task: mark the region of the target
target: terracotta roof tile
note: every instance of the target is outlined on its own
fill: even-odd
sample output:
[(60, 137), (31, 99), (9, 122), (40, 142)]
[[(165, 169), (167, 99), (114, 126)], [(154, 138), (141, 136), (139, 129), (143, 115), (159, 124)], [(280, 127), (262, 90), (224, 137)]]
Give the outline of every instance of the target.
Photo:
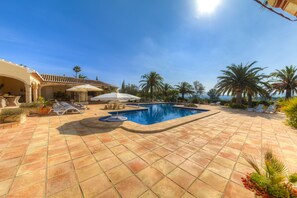
[(97, 85), (106, 86), (117, 87), (112, 85), (111, 85), (107, 83), (101, 81), (93, 80), (83, 79), (71, 77), (66, 76), (62, 76), (47, 74), (41, 74), (42, 77), (45, 82), (55, 82), (72, 83), (90, 84)]

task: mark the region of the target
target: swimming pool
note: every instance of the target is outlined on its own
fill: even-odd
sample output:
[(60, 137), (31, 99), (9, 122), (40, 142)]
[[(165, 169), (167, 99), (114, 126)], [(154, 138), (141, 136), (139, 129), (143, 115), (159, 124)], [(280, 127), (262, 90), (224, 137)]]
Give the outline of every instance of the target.
[[(153, 124), (161, 122), (178, 118), (196, 114), (201, 113), (206, 111), (208, 110), (193, 109), (174, 107), (174, 104), (170, 104), (166, 103), (167, 104), (143, 104), (139, 105), (139, 106), (147, 108), (148, 109), (133, 111), (126, 111), (118, 112), (119, 115), (127, 117), (129, 121), (132, 121), (140, 124), (147, 125)], [(116, 112), (110, 112), (110, 114), (115, 115), (118, 113)]]

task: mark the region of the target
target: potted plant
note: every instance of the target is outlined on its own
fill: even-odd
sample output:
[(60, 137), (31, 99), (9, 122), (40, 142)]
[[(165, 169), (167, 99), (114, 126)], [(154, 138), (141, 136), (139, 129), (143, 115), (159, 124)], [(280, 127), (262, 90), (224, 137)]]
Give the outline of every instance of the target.
[(40, 115), (45, 115), (49, 114), (49, 113), (51, 109), (48, 105), (50, 103), (43, 98), (44, 97), (39, 97), (38, 100), (39, 108), (38, 106), (38, 111)]
[(255, 171), (251, 173), (246, 174), (246, 176), (242, 178), (242, 181), (246, 189), (247, 189), (255, 193), (256, 196), (266, 198), (297, 198), (297, 191), (296, 186), (293, 185), (297, 183), (297, 173), (292, 174), (288, 174), (285, 164), (280, 160), (273, 154), (272, 150), (268, 150), (265, 154), (264, 159), (264, 167), (259, 167), (254, 159), (250, 156), (245, 155), (243, 156), (246, 160), (253, 168)]

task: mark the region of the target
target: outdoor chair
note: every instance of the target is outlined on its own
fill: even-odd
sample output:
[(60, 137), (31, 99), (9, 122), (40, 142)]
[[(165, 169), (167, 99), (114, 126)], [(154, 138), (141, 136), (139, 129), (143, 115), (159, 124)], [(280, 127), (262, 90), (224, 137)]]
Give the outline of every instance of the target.
[(6, 99), (7, 101), (7, 106), (18, 106), (19, 105), (18, 101), (20, 97), (21, 96), (18, 96), (14, 97), (10, 97)]
[(275, 113), (277, 108), (276, 109), (276, 105), (270, 105), (265, 111), (265, 113)]
[(254, 112), (263, 113), (264, 111), (264, 105), (263, 104), (259, 104), (256, 108), (248, 108), (247, 110), (251, 112), (254, 111)]
[(7, 106), (6, 101), (6, 99), (4, 97), (0, 96), (0, 108), (3, 108)]
[(58, 115), (63, 115), (68, 112), (74, 112), (83, 113), (85, 109), (84, 109), (77, 107), (76, 107), (65, 102), (60, 102), (60, 104), (57, 103), (53, 104), (53, 109), (49, 112), (53, 112), (57, 114)]

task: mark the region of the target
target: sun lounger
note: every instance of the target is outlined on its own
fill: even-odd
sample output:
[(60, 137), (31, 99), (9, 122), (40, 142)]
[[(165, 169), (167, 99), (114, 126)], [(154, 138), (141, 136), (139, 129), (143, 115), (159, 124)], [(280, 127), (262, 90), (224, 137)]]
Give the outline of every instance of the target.
[(63, 115), (67, 112), (74, 112), (83, 113), (85, 109), (68, 104), (70, 103), (62, 102), (58, 102), (60, 103), (56, 103), (53, 105), (53, 109), (50, 111), (56, 113), (58, 115)]
[(263, 104), (259, 104), (256, 108), (248, 108), (247, 110), (251, 112), (255, 112), (262, 113), (264, 112), (264, 105)]
[(276, 106), (274, 105), (270, 105), (265, 111), (265, 113), (275, 113), (276, 111)]
[(263, 113), (264, 111), (264, 105), (263, 104), (259, 104), (254, 110), (254, 112)]

